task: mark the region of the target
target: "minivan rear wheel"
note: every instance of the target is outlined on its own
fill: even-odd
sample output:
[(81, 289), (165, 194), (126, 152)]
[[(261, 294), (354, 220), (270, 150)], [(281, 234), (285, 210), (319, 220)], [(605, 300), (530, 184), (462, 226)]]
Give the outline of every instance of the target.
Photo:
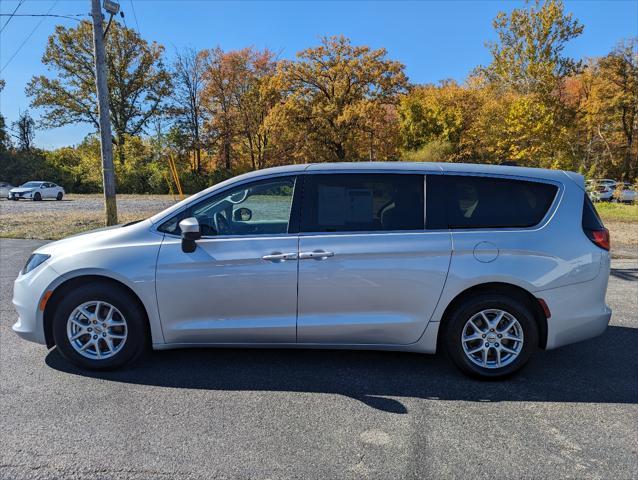
[(459, 369), (470, 376), (486, 379), (497, 379), (513, 374), (525, 365), (538, 345), (538, 328), (532, 313), (526, 303), (518, 299), (499, 294), (488, 294), (469, 298), (462, 302), (452, 313), (445, 325), (444, 334), (444, 343), (447, 354)]
[(145, 316), (137, 301), (123, 288), (115, 285), (95, 283), (80, 287), (66, 294), (57, 307), (53, 319), (53, 334), (55, 343), (62, 356), (82, 369), (103, 370), (116, 368), (131, 362), (145, 350), (147, 339)]

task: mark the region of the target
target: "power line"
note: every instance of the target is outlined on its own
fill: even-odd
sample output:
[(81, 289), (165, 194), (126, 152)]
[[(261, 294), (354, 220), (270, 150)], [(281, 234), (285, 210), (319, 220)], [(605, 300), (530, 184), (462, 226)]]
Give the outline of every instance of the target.
[(134, 18), (138, 35), (141, 36), (139, 25), (136, 14), (135, 8), (133, 2), (133, 0), (130, 0), (130, 2)]
[(19, 8), (24, 2), (26, 0), (21, 0), (15, 8), (13, 12), (10, 14), (9, 15), (9, 19), (7, 19), (7, 20), (0, 30), (0, 33), (4, 30), (11, 20), (16, 13)]
[[(72, 14), (68, 15), (48, 14), (19, 14), (15, 15), (11, 14), (0, 14), (0, 16), (4, 16), (27, 17), (54, 17), (70, 19), (74, 20), (81, 21), (78, 17), (85, 17), (89, 15), (85, 14)], [(6, 22), (5, 25), (6, 27)]]
[(0, 71), (1, 74), (11, 62), (17, 55), (22, 48), (27, 42), (43, 22), (53, 9), (59, 0), (55, 0), (47, 12), (45, 17), (42, 17), (41, 19), (24, 40), (5, 64)]

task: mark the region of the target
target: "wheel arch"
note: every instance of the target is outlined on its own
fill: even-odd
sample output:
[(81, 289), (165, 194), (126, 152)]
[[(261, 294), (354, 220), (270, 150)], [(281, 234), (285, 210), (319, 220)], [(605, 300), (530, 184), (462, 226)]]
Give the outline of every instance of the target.
[(53, 336), (53, 317), (58, 306), (65, 293), (80, 285), (85, 285), (89, 283), (98, 283), (106, 285), (114, 285), (125, 290), (138, 305), (143, 313), (146, 326), (150, 342), (150, 337), (151, 327), (149, 319), (149, 313), (144, 304), (137, 293), (124, 283), (111, 277), (94, 274), (86, 274), (73, 277), (66, 280), (56, 287), (47, 302), (43, 315), (43, 326), (46, 344), (48, 348), (54, 347), (55, 343)]
[[(444, 332), (446, 324), (452, 313), (462, 302), (471, 297), (489, 293), (507, 295), (518, 299), (527, 305), (532, 313), (538, 327), (539, 339), (539, 347), (544, 349), (547, 343), (548, 319), (540, 300), (527, 290), (517, 285), (503, 282), (490, 282), (479, 284), (467, 288), (456, 295), (451, 302), (447, 305), (441, 318), (441, 328), (440, 332)], [(439, 348), (444, 335), (439, 334), (437, 343)]]

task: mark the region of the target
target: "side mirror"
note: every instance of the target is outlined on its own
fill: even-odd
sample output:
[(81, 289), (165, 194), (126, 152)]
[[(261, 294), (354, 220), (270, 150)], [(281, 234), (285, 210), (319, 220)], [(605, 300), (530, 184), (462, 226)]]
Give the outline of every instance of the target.
[(233, 220), (236, 221), (241, 221), (245, 222), (250, 220), (252, 217), (252, 211), (246, 207), (242, 207), (234, 211), (233, 216)]
[(200, 240), (201, 236), (200, 226), (196, 218), (190, 217), (179, 222), (179, 226), (181, 230), (182, 244), (182, 251), (185, 253), (191, 253), (195, 251), (196, 247), (196, 240)]

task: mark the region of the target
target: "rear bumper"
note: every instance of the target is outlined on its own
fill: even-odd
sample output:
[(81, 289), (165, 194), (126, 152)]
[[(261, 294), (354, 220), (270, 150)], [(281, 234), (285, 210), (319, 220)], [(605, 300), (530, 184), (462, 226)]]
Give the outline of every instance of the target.
[(543, 299), (547, 304), (552, 315), (547, 321), (547, 336), (546, 349), (552, 349), (595, 337), (602, 334), (608, 326), (612, 313), (611, 309), (605, 302), (605, 298), (609, 276), (609, 255), (604, 256), (599, 275), (591, 281), (575, 284), (553, 289), (536, 292), (536, 296)]
[(612, 313), (611, 309), (605, 304), (603, 311), (599, 313), (590, 314), (561, 319), (557, 321), (552, 318), (548, 319), (548, 335), (546, 349), (548, 350), (596, 337), (604, 333), (609, 323)]

